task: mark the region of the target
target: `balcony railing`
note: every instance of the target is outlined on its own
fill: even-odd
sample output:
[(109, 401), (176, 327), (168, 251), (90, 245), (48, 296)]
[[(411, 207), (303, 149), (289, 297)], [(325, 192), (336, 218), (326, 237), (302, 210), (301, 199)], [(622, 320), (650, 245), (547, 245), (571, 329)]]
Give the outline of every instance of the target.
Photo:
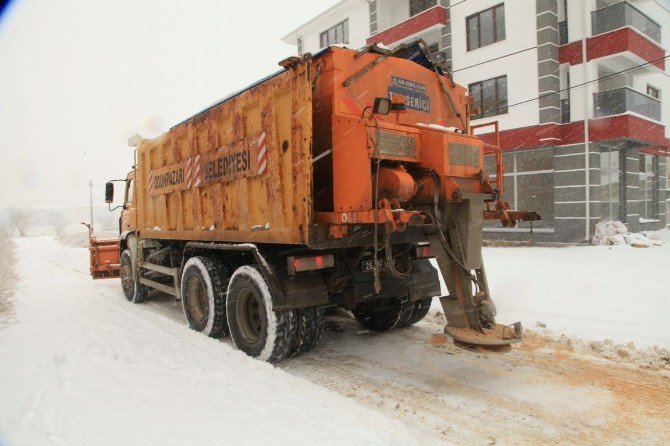
[(596, 118), (621, 114), (628, 112), (635, 113), (656, 121), (661, 121), (661, 101), (650, 96), (648, 96), (629, 87), (621, 88), (599, 92), (594, 94), (594, 116)]
[(628, 26), (632, 27), (639, 31), (651, 39), (659, 43), (661, 42), (661, 26), (626, 1), (624, 1), (607, 7), (596, 10), (591, 13), (592, 25), (592, 32), (594, 36)]

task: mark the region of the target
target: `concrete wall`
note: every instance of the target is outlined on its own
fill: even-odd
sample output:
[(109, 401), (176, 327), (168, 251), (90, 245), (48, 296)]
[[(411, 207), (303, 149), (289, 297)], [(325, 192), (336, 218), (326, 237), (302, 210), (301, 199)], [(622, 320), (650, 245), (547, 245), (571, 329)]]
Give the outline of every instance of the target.
[(346, 19), (349, 19), (349, 42), (348, 47), (356, 49), (365, 45), (366, 40), (370, 35), (370, 18), (369, 3), (365, 0), (351, 0), (347, 2), (343, 2), (325, 14), (295, 30), (295, 32), (287, 36), (284, 40), (294, 43), (297, 37), (303, 38), (303, 52), (310, 52), (314, 53), (320, 49), (320, 34), (324, 31)]
[[(505, 23), (506, 39), (502, 41), (468, 52), (466, 44), (466, 18), (473, 14), (499, 4), (501, 0), (481, 0), (465, 2), (454, 6), (449, 10), (451, 20), (452, 62), (455, 81), (466, 86), (471, 83), (507, 74), (508, 90), (508, 105), (538, 97), (539, 92), (538, 77), (538, 52), (533, 49), (495, 61), (487, 62), (492, 59), (536, 46), (537, 42), (536, 15), (536, 0), (523, 0), (505, 1)], [(502, 130), (539, 124), (538, 100), (509, 108), (509, 113), (479, 120), (483, 122), (498, 120)]]

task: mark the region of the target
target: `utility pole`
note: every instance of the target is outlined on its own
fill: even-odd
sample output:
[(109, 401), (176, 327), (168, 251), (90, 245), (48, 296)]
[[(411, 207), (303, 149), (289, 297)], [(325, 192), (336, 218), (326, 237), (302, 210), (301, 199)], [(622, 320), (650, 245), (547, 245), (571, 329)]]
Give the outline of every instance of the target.
[(90, 208), (90, 218), (91, 232), (93, 232), (94, 226), (93, 202), (93, 184), (91, 180), (89, 180), (90, 202), (89, 206)]

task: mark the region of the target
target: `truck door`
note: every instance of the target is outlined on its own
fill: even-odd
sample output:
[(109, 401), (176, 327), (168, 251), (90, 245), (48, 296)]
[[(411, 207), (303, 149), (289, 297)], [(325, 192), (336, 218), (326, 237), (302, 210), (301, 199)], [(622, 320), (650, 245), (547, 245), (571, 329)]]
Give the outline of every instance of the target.
[(135, 187), (135, 171), (129, 173), (127, 178), (123, 210), (121, 216), (121, 232), (128, 230), (136, 229), (137, 225), (137, 210), (134, 203)]

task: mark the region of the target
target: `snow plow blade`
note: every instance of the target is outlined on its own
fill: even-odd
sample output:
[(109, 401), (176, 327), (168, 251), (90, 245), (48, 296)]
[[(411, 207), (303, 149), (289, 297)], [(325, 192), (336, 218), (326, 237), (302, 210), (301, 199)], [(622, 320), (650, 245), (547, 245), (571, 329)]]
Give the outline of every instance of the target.
[(87, 227), (89, 232), (89, 245), (90, 267), (90, 273), (93, 279), (97, 279), (116, 278), (120, 277), (120, 270), (119, 243), (119, 239), (108, 239), (98, 240), (97, 237), (92, 235), (92, 229), (89, 224), (81, 223)]
[(500, 352), (509, 351), (511, 344), (518, 342), (522, 339), (522, 328), (519, 322), (509, 325), (498, 324), (495, 320), (496, 310), (490, 294), (482, 258), (482, 225), (485, 194), (471, 194), (464, 200), (457, 203), (447, 203), (437, 217), (434, 233), (429, 235), (431, 248), (450, 294), (439, 298), (447, 321), (444, 333), (453, 338), (455, 345), (471, 350)]

